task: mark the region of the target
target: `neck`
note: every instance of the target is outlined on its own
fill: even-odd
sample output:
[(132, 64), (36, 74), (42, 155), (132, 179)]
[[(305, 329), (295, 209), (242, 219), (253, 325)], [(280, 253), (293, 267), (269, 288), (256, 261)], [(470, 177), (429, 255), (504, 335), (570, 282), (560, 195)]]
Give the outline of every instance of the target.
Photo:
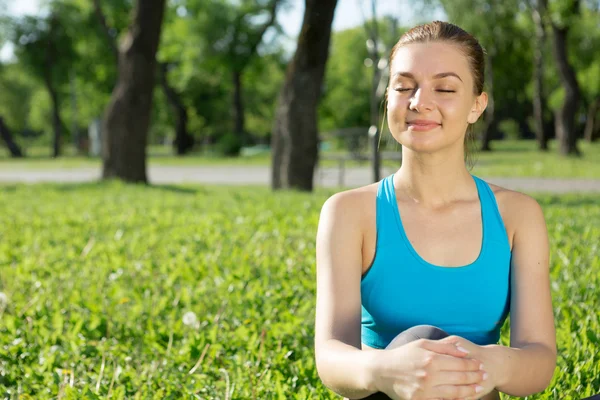
[(474, 186), (473, 180), (465, 165), (463, 153), (455, 151), (439, 152), (426, 154), (422, 153), (417, 153), (406, 148), (403, 148), (402, 166), (394, 176), (394, 183), (397, 193), (406, 199), (430, 208), (438, 208), (460, 199), (464, 199)]

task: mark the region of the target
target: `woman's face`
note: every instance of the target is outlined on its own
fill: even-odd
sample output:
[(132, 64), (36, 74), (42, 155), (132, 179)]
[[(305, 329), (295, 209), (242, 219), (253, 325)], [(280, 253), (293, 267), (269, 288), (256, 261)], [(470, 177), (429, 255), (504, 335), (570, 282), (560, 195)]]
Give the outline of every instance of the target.
[(406, 45), (397, 50), (391, 65), (387, 110), (389, 127), (393, 137), (402, 145), (416, 152), (430, 153), (451, 147), (462, 149), (466, 130), (469, 123), (474, 123), (483, 112), (487, 103), (487, 96), (484, 92), (479, 96), (474, 95), (474, 83), (467, 59), (456, 45), (442, 42), (432, 42)]

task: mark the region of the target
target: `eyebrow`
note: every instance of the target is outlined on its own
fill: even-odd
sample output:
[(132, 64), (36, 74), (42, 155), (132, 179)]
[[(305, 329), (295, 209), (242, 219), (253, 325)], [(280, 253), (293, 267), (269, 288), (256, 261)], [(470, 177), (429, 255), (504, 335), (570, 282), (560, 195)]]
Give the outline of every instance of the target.
[[(446, 77), (452, 76), (457, 78), (458, 79), (462, 82), (462, 80), (456, 73), (452, 72), (444, 72), (436, 74), (432, 77), (435, 79), (440, 79)], [(393, 74), (393, 78), (395, 78), (398, 76), (402, 76), (414, 80), (414, 75), (408, 72), (397, 72)]]

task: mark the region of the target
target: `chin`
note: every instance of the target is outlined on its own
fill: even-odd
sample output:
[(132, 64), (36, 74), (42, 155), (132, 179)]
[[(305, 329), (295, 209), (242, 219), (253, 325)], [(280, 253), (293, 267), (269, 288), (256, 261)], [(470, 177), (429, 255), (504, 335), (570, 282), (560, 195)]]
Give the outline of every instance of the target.
[(401, 134), (396, 140), (404, 147), (418, 153), (433, 153), (443, 149), (448, 146), (448, 143), (443, 142), (440, 137), (424, 135), (420, 132), (415, 133), (407, 131)]

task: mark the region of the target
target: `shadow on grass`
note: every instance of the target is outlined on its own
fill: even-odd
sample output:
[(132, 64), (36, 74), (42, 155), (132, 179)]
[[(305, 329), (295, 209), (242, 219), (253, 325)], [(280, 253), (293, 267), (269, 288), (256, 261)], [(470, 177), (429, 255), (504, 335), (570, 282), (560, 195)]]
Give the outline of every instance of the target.
[(185, 194), (191, 194), (196, 195), (200, 194), (205, 195), (210, 192), (205, 188), (200, 186), (194, 187), (180, 185), (164, 184), (151, 184), (146, 186), (147, 188), (155, 190), (165, 191), (169, 192)]
[(143, 189), (191, 195), (206, 195), (210, 193), (209, 189), (200, 185), (189, 185), (183, 184), (179, 185), (171, 184), (154, 184), (132, 183), (129, 184), (118, 181), (109, 181), (95, 180), (97, 181), (81, 182), (55, 183), (44, 182), (36, 183), (14, 183), (0, 184), (0, 192), (11, 193), (26, 187), (33, 186), (40, 188), (46, 187), (47, 189), (62, 192), (70, 192), (90, 190), (97, 190), (108, 189), (113, 190), (117, 187), (126, 188), (143, 188)]

